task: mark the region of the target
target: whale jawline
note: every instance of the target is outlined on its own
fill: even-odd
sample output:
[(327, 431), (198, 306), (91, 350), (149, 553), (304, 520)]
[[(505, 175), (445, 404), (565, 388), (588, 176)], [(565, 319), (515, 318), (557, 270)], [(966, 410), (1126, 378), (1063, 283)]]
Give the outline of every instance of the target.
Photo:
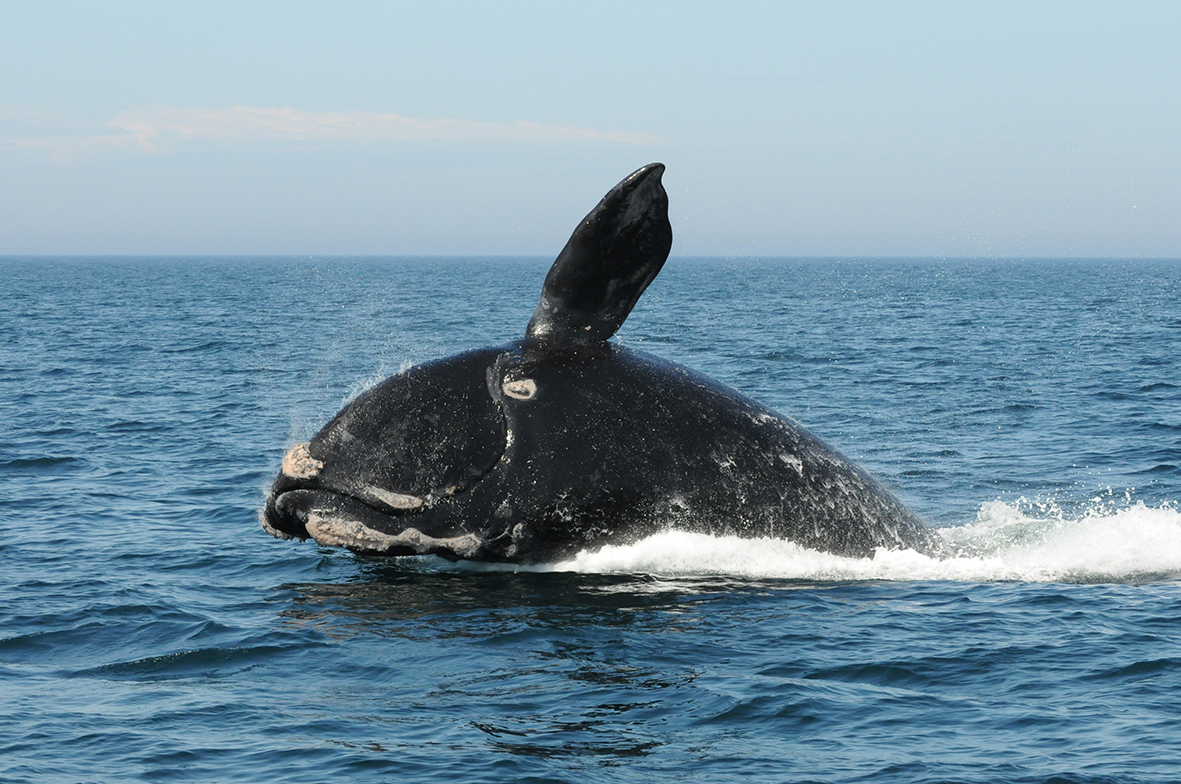
[[(376, 510), (352, 496), (328, 490), (297, 489), (284, 492), (273, 498), (261, 516), (262, 525), (271, 535), (281, 539), (311, 538), (322, 546), (343, 547), (361, 555), (397, 556), (412, 555), (437, 555), (452, 560), (476, 557), (486, 543), (478, 535), (468, 532), (447, 536), (433, 536), (409, 524), (396, 533), (380, 530), (400, 518)], [(303, 527), (302, 531), (293, 532), (275, 525), (282, 518), (297, 520)]]

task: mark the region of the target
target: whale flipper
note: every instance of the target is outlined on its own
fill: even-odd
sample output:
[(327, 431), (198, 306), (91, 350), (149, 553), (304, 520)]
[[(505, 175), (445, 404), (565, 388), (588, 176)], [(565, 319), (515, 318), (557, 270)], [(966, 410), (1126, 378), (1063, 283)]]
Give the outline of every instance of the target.
[(664, 164), (653, 163), (639, 169), (615, 186), (578, 225), (546, 277), (539, 303), (527, 327), (526, 341), (535, 346), (567, 346), (606, 341), (619, 329), (643, 292), (660, 271), (672, 247), (672, 230), (668, 218), (668, 199), (661, 183)]

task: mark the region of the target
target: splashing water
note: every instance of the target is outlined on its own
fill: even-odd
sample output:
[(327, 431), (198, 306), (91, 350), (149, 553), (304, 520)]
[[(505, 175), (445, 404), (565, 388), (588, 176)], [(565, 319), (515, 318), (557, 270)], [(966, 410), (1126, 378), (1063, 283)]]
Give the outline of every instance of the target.
[(1010, 504), (999, 500), (983, 504), (973, 523), (938, 530), (954, 555), (934, 558), (911, 550), (895, 551), (879, 549), (872, 558), (849, 558), (807, 549), (788, 541), (766, 538), (748, 539), (673, 531), (659, 533), (631, 545), (608, 546), (594, 552), (582, 552), (569, 561), (540, 567), (544, 570), (590, 573), (641, 573), (682, 576), (709, 575), (830, 581), (853, 580), (913, 581), (918, 580), (1061, 582), (1132, 582), (1181, 576), (1181, 514), (1172, 504), (1150, 507), (1140, 502), (1115, 508), (1108, 499), (1098, 498), (1080, 515), (1068, 517), (1055, 503), (1020, 499)]

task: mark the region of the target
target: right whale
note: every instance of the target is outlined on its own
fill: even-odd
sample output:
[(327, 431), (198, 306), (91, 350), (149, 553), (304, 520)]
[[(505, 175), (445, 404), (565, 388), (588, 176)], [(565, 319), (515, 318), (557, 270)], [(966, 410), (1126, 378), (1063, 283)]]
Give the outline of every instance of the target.
[(634, 541), (663, 530), (786, 539), (808, 548), (850, 557), (871, 557), (877, 548), (939, 552), (938, 539), (903, 503), (865, 472), (796, 423), (724, 385), (687, 368), (609, 341), (665, 262), (673, 241), (660, 164), (649, 164), (623, 180), (581, 222), (546, 277), (539, 302), (522, 340), (423, 364), (385, 380), (350, 403), (310, 441), (290, 448), (262, 513), (262, 525), (274, 536), (307, 538), (367, 555), (397, 556), (430, 553), (453, 559), (532, 563), (569, 557), (584, 549)]

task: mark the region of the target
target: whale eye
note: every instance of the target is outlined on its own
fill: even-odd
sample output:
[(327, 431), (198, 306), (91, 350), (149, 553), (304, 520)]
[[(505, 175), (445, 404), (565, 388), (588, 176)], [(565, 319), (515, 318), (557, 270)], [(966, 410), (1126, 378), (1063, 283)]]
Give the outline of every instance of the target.
[(503, 392), (510, 397), (522, 400), (527, 400), (532, 398), (536, 394), (537, 388), (536, 382), (533, 379), (526, 378), (513, 380), (505, 379), (502, 385)]

